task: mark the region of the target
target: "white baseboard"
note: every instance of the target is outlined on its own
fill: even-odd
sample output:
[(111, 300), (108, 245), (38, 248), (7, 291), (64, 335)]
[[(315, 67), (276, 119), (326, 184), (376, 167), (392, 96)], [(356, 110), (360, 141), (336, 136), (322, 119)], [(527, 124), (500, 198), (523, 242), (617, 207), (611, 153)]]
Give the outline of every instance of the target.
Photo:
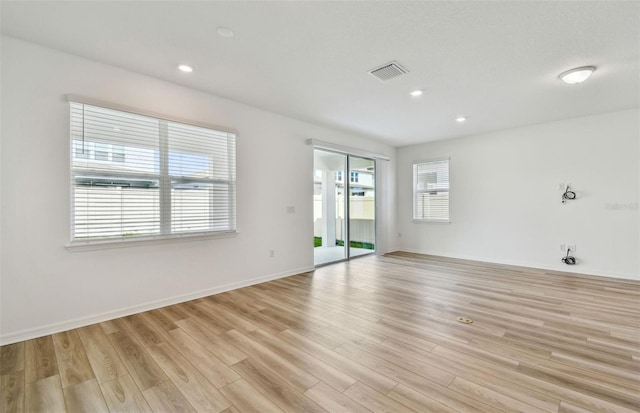
[(231, 283), (208, 289), (180, 295), (141, 304), (66, 321), (23, 330), (3, 335), (0, 339), (0, 345), (5, 345), (40, 337), (85, 326), (155, 309), (233, 290), (302, 273), (313, 271), (315, 268), (311, 266), (259, 277), (234, 283)]
[(390, 245), (385, 253), (390, 253), (398, 251), (402, 251), (401, 250), (398, 246), (394, 245), (391, 246)]
[(430, 251), (403, 248), (395, 250), (413, 253), (469, 260), (490, 263), (501, 264), (539, 269), (553, 271), (589, 275), (611, 278), (633, 280), (637, 281), (640, 280), (640, 275), (638, 274), (613, 272), (581, 267), (581, 266), (551, 265), (531, 262), (480, 257), (463, 254), (454, 254)]

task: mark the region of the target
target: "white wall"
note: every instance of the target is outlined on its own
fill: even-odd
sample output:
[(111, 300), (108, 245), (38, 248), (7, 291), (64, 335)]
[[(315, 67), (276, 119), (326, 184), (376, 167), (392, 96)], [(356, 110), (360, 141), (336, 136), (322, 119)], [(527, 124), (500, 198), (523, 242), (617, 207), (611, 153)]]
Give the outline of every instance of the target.
[[(579, 118), (468, 137), (399, 148), (397, 156), (399, 249), (407, 251), (607, 276), (640, 279), (638, 202), (639, 174), (639, 113), (637, 109), (601, 115)], [(412, 223), (412, 161), (450, 156), (451, 200), (451, 224)], [(576, 244), (577, 266), (568, 266), (561, 262), (560, 244)], [(562, 206), (560, 182), (571, 182), (579, 198)]]
[[(353, 147), (394, 157), (395, 149), (368, 139), (298, 121), (170, 83), (7, 37), (2, 37), (1, 215), (1, 341), (6, 343), (58, 331), (267, 279), (313, 269), (312, 237), (313, 153), (305, 141), (310, 138)], [(66, 251), (70, 231), (69, 110), (64, 96), (69, 93), (230, 128), (237, 129), (238, 236), (228, 238), (77, 252)], [(381, 213), (378, 227), (383, 236), (396, 233), (392, 217)], [(382, 210), (393, 211), (394, 197), (379, 187)], [(383, 169), (381, 183), (395, 182), (394, 168), (392, 163)], [(286, 214), (288, 205), (296, 206), (297, 214)], [(394, 243), (385, 238), (378, 241), (385, 248)], [(275, 250), (275, 258), (269, 258), (269, 249)]]

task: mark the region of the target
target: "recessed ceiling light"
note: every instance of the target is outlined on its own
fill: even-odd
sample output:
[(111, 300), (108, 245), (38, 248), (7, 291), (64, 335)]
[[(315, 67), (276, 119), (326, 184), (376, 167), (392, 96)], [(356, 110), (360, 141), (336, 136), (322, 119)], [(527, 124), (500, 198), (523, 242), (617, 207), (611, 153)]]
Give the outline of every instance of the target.
[(592, 73), (597, 69), (593, 66), (585, 66), (568, 70), (560, 74), (558, 77), (566, 83), (571, 84), (577, 84), (582, 82), (589, 78)]
[(468, 117), (460, 116), (455, 119), (458, 123), (460, 123), (464, 122), (468, 119), (466, 118)]
[(193, 71), (193, 67), (192, 67), (188, 65), (182, 64), (178, 66), (178, 69), (183, 72), (188, 73), (194, 72)]
[(230, 29), (225, 27), (219, 27), (217, 30), (218, 35), (219, 35), (222, 37), (229, 38), (234, 36), (234, 32)]
[(414, 97), (422, 96), (423, 92), (422, 90), (415, 90), (411, 92), (410, 91), (410, 95)]

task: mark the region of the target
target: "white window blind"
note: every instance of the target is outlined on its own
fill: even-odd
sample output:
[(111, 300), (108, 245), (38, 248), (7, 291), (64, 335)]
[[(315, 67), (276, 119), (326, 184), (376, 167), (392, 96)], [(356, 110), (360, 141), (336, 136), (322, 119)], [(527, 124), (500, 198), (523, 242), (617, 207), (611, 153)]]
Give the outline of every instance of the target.
[(235, 209), (236, 191), (235, 166), (235, 134), (138, 114), (70, 101), (71, 111), (71, 143), (72, 241), (86, 242), (133, 237), (151, 237), (236, 231)]
[(449, 159), (426, 162), (417, 162), (413, 164), (413, 195), (414, 201), (413, 216), (413, 220), (438, 221), (449, 222)]

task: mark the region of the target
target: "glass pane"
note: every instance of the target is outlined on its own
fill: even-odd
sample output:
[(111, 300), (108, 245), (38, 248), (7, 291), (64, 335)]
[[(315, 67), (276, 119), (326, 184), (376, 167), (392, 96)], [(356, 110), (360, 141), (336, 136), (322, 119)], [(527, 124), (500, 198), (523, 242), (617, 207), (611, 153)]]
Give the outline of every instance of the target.
[(159, 174), (159, 120), (147, 117), (114, 110), (75, 103), (71, 103), (71, 130), (73, 153), (72, 166), (75, 171), (89, 171), (93, 173), (108, 174), (116, 172), (120, 174)]
[(345, 201), (346, 189), (345, 177), (350, 178), (345, 174), (346, 166), (346, 155), (314, 149), (314, 264), (318, 265), (340, 260), (347, 258), (345, 243), (347, 239), (346, 231), (347, 227), (345, 218), (346, 214)]
[(172, 232), (207, 231), (222, 231), (232, 229), (231, 216), (231, 206), (229, 183), (194, 182), (172, 181), (171, 200)]
[(349, 156), (349, 235), (350, 245), (349, 256), (352, 257), (371, 253), (375, 251), (375, 161), (370, 159), (362, 158), (354, 156)]
[(234, 179), (235, 168), (234, 164), (235, 154), (235, 146), (230, 144), (232, 138), (226, 133), (184, 124), (168, 122), (168, 149), (169, 175), (177, 177), (204, 178), (229, 181)]
[(149, 235), (159, 234), (160, 229), (159, 184), (157, 180), (135, 180), (112, 177), (76, 176), (74, 180), (74, 239), (91, 239)]

